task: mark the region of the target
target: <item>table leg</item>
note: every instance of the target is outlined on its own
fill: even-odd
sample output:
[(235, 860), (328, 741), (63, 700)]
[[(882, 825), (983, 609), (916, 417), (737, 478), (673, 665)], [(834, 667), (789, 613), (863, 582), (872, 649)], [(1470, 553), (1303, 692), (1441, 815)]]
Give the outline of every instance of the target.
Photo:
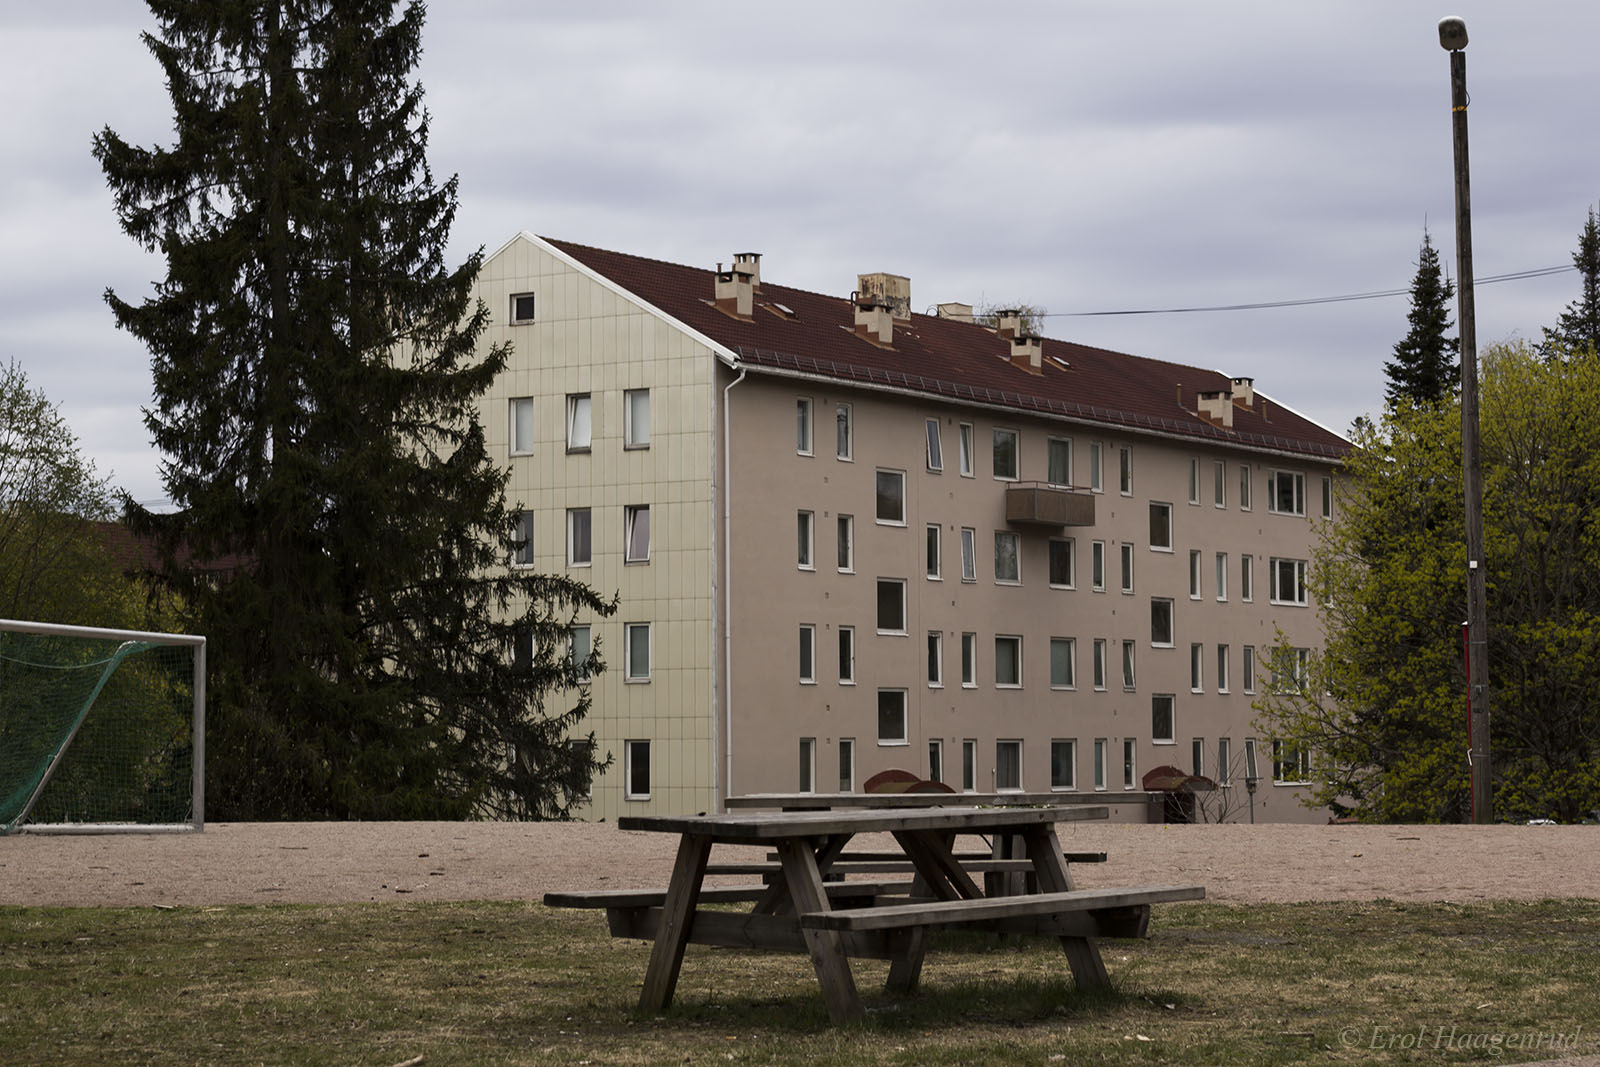
[[(831, 1020), (836, 1023), (859, 1018), (863, 1015), (863, 1009), (840, 935), (837, 931), (803, 928), (802, 932)], [(779, 842), (778, 846), (789, 894), (797, 914), (831, 910), (812, 847), (805, 838), (789, 838)]]
[(640, 1010), (653, 1013), (664, 1010), (672, 1001), (685, 948), (690, 934), (712, 840), (706, 836), (685, 834), (681, 840), (639, 1002)]
[[(1030, 828), (1023, 836), (1041, 893), (1067, 891), (1074, 888), (1055, 828), (1049, 825)], [(1079, 989), (1108, 988), (1110, 983), (1098, 946), (1097, 939), (1089, 937), (1061, 937), (1060, 941)]]
[(891, 992), (909, 993), (917, 989), (926, 948), (927, 928), (919, 926), (897, 932), (886, 987)]

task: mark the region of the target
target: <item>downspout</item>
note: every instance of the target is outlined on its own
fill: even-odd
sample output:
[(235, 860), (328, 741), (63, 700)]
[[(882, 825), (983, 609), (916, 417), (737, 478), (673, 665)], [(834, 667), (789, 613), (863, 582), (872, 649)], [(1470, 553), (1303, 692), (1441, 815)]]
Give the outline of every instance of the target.
[(732, 616), (731, 474), (730, 391), (744, 380), (747, 369), (740, 363), (737, 377), (724, 388), (722, 419), (723, 473), (723, 543), (724, 573), (723, 600), (725, 605), (724, 632), (724, 705), (725, 723), (723, 731), (725, 776), (719, 780), (714, 760), (714, 792), (718, 810), (726, 810), (723, 802), (731, 789), (733, 758), (733, 717)]

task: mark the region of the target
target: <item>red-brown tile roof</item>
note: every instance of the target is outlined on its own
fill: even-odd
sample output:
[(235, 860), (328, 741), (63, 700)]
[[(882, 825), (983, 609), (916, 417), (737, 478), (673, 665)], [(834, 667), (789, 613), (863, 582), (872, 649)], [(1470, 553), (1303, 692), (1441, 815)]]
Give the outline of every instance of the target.
[(852, 301), (774, 284), (764, 278), (756, 294), (752, 321), (741, 321), (717, 309), (713, 302), (715, 271), (542, 238), (563, 253), (735, 353), (751, 370), (773, 369), (846, 382), (890, 387), (947, 399), (1107, 425), (1334, 459), (1345, 455), (1352, 447), (1337, 435), (1257, 392), (1253, 409), (1235, 405), (1233, 428), (1218, 427), (1195, 414), (1196, 393), (1230, 390), (1231, 379), (1218, 372), (1051, 339), (1043, 340), (1044, 373), (1037, 376), (1009, 362), (1010, 342), (982, 325), (920, 314), (894, 322), (892, 349), (879, 346), (856, 335)]

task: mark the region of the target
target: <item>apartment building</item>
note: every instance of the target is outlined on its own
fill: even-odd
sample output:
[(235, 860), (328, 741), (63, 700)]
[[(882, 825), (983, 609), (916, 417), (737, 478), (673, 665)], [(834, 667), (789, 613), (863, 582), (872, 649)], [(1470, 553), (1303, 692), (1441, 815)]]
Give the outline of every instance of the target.
[[(594, 679), (591, 727), (615, 763), (595, 783), (588, 815), (718, 810), (723, 797), (757, 791), (857, 791), (872, 773), (897, 767), (967, 790), (1130, 794), (1197, 774), (1221, 784), (1204, 801), (1235, 819), (1323, 821), (1298, 803), (1305, 758), (1258, 734), (1250, 701), (1299, 660), (1272, 656), (1279, 631), (1299, 650), (1321, 642), (1305, 572), (1319, 524), (1333, 518), (1333, 479), (1347, 442), (1258, 391), (1250, 379), (1028, 335), (1020, 314), (980, 325), (967, 305), (943, 304), (936, 315), (912, 313), (908, 278), (860, 274), (849, 297), (819, 295), (763, 280), (761, 256), (741, 253), (714, 269), (677, 265), (520, 233), (487, 259), (477, 284), (494, 321), (484, 343), (512, 343), (512, 362), (485, 401), (484, 424), (510, 470), (509, 497), (523, 508), (528, 546), (517, 564), (575, 575), (622, 603), (615, 618), (574, 621), (574, 649), (599, 642), (608, 670)], [(1116, 805), (1117, 818), (1161, 817), (1160, 807)]]

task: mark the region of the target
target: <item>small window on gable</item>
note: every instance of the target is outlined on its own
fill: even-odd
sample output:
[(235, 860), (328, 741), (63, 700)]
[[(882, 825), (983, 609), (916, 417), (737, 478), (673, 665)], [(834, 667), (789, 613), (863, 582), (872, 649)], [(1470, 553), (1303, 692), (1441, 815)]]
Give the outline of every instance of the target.
[(511, 294), (510, 301), (510, 324), (517, 325), (532, 323), (535, 319), (535, 294), (531, 293)]
[(568, 394), (567, 399), (567, 452), (586, 452), (590, 450), (592, 441), (591, 398), (588, 393), (581, 394)]
[(624, 449), (648, 449), (652, 439), (650, 402), (650, 393), (648, 389), (637, 389), (624, 391)]
[(534, 452), (535, 402), (533, 397), (520, 397), (509, 400), (510, 455), (526, 455)]

